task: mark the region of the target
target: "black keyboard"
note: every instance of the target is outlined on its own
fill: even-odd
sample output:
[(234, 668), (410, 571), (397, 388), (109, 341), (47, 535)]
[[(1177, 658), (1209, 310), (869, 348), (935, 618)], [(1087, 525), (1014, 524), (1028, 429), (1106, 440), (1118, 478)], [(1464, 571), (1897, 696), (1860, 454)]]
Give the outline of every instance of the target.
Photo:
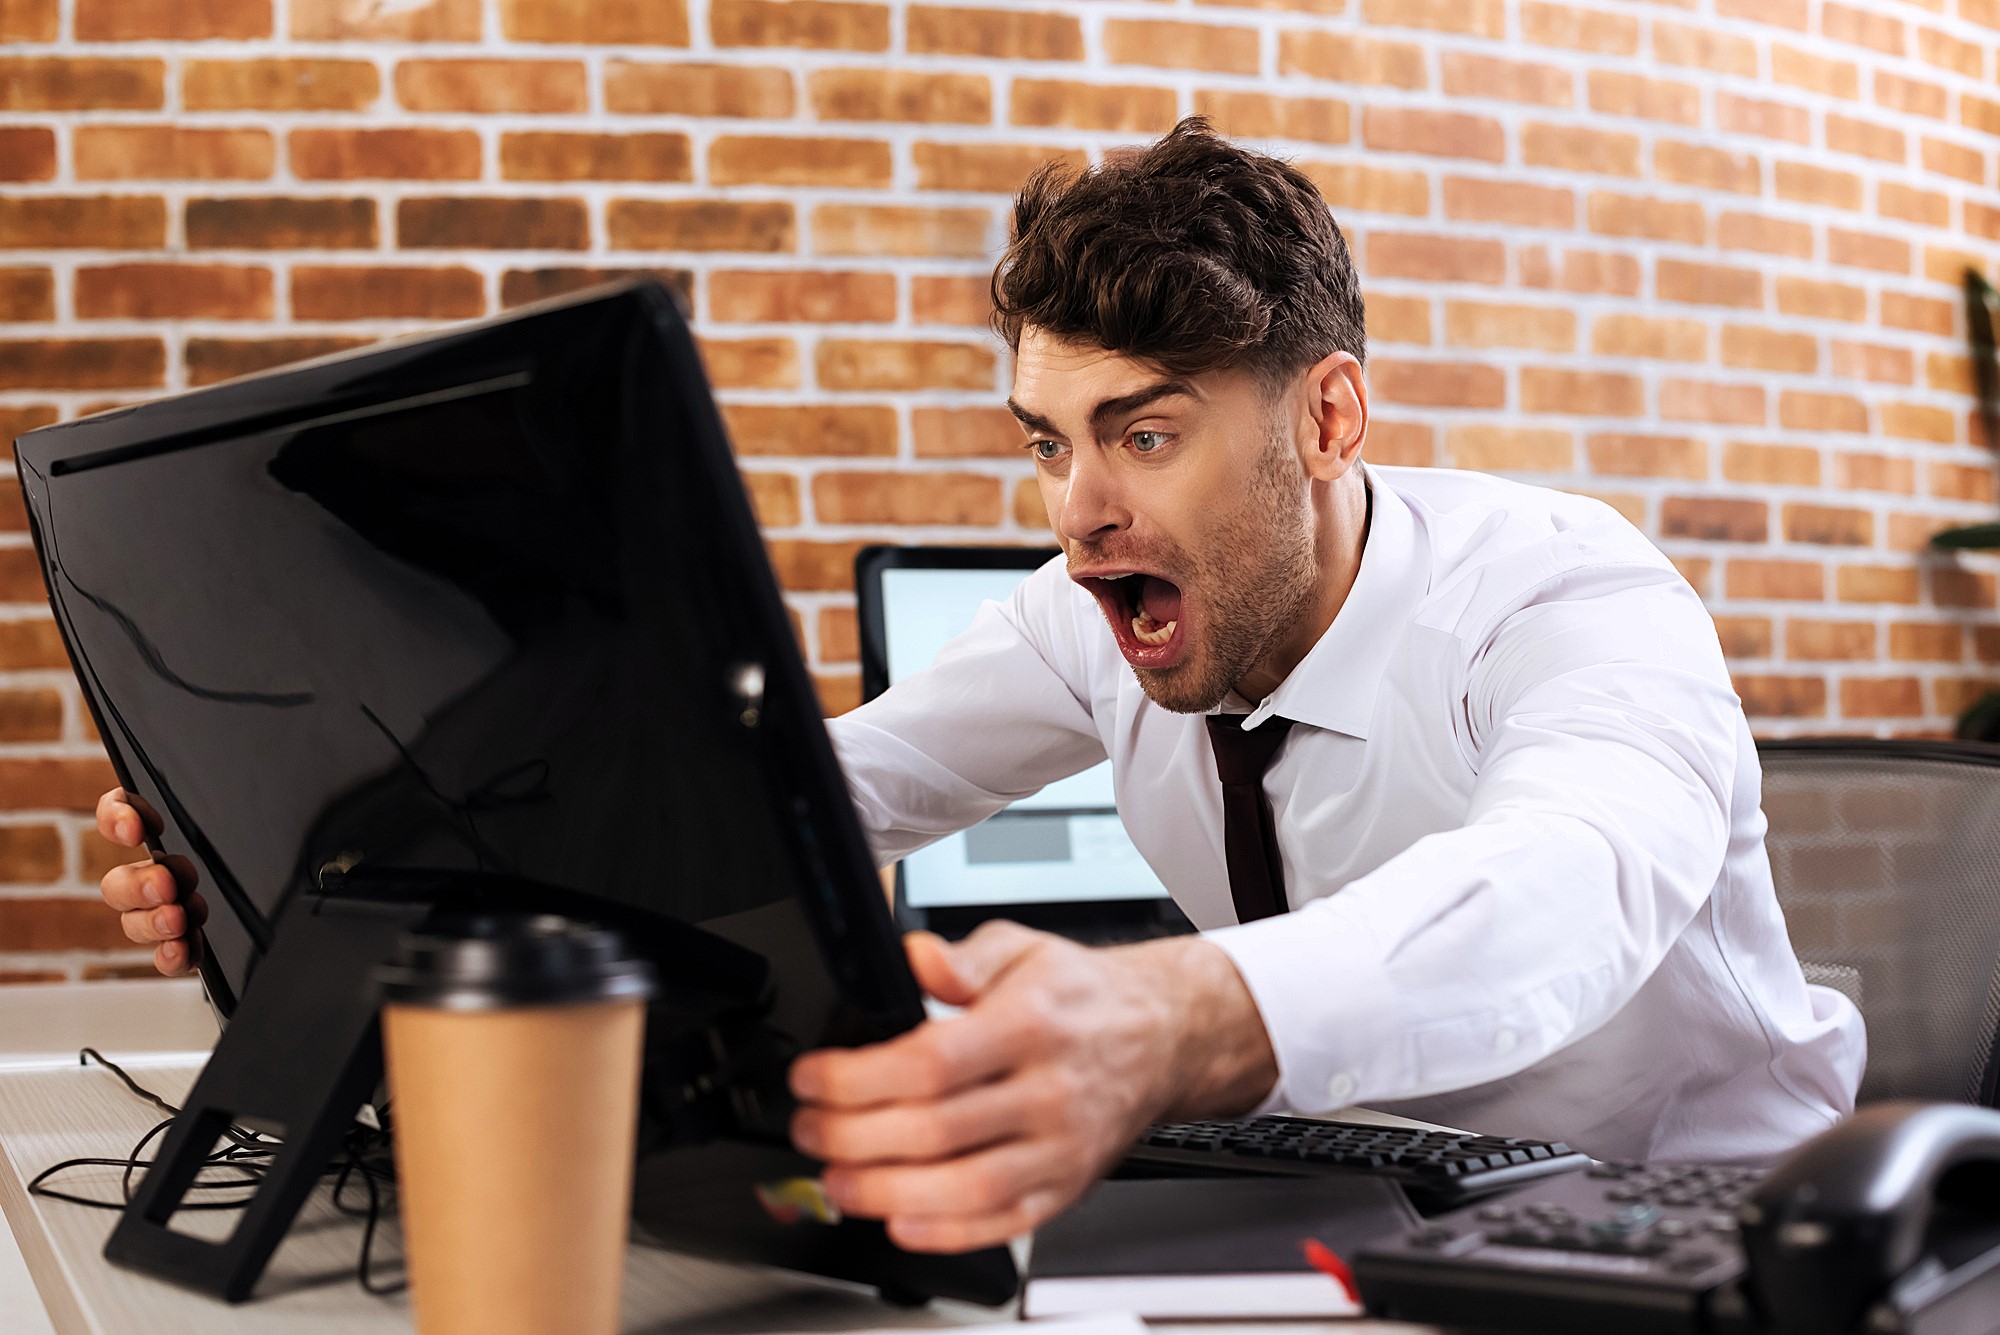
[(1588, 1166), (1590, 1159), (1563, 1143), (1338, 1122), (1276, 1115), (1244, 1120), (1156, 1124), (1129, 1152), (1120, 1175), (1309, 1175), (1356, 1172), (1392, 1178), (1426, 1206), (1444, 1206), (1496, 1190)]

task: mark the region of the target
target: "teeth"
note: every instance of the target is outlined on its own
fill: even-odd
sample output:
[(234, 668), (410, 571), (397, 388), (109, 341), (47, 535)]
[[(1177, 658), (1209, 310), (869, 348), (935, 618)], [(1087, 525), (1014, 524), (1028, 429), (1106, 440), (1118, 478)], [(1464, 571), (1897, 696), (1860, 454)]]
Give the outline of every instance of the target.
[(1132, 618), (1132, 627), (1135, 638), (1150, 646), (1163, 646), (1171, 640), (1177, 625), (1177, 621), (1170, 621), (1163, 623), (1155, 623), (1150, 616), (1142, 612)]

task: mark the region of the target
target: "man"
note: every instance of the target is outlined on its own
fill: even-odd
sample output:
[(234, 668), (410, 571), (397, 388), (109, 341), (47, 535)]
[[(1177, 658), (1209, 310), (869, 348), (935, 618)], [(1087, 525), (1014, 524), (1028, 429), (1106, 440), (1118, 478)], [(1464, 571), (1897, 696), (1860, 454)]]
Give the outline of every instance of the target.
[[(827, 1189), (849, 1212), (882, 1218), (905, 1247), (959, 1251), (1031, 1229), (1075, 1198), (1151, 1121), (1366, 1103), (1487, 1133), (1563, 1138), (1598, 1156), (1768, 1159), (1850, 1111), (1864, 1054), (1859, 1014), (1841, 996), (1803, 983), (1770, 885), (1754, 746), (1700, 599), (1644, 537), (1601, 503), (1464, 473), (1361, 467), (1369, 411), (1361, 298), (1344, 241), (1308, 180), (1279, 161), (1235, 148), (1190, 120), (1149, 149), (1078, 176), (1039, 174), (1017, 200), (1015, 236), (995, 276), (996, 325), (1016, 354), (1011, 404), (1064, 552), (951, 644), (934, 667), (832, 724), (860, 815), (888, 861), (1109, 756), (1130, 835), (1204, 935), (1094, 951), (1010, 925), (989, 925), (957, 947), (919, 933), (908, 952), (922, 986), (960, 1012), (875, 1047), (810, 1054), (794, 1064), (795, 1140), (828, 1163)], [(103, 894), (166, 971), (186, 968), (185, 912), (165, 869), (139, 865), (107, 874)], [(138, 813), (108, 793), (98, 823), (118, 843), (138, 842)]]

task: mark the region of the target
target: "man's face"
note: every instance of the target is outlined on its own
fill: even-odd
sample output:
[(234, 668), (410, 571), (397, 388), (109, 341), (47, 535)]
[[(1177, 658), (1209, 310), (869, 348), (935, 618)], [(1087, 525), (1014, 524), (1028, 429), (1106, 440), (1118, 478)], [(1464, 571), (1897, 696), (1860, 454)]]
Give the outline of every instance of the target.
[(1031, 327), (1021, 337), (1010, 405), (1025, 430), (1045, 506), (1066, 554), (1071, 577), (1097, 598), (1121, 650), (1150, 699), (1178, 712), (1206, 712), (1286, 639), (1310, 613), (1318, 575), (1307, 477), (1288, 420), (1267, 387), (1246, 371), (1220, 371), (1182, 379), (1092, 345), (1064, 342)]

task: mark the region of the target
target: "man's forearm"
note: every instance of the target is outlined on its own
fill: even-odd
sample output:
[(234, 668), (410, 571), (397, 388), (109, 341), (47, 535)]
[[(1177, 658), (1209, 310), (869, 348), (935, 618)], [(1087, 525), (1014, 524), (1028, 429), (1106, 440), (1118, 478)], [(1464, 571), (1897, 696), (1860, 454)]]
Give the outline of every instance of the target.
[(1241, 1116), (1256, 1108), (1279, 1078), (1275, 1053), (1253, 996), (1231, 959), (1222, 949), (1196, 935), (1121, 947), (1134, 965), (1150, 974), (1167, 1005), (1170, 1048), (1159, 1118), (1181, 1120)]

